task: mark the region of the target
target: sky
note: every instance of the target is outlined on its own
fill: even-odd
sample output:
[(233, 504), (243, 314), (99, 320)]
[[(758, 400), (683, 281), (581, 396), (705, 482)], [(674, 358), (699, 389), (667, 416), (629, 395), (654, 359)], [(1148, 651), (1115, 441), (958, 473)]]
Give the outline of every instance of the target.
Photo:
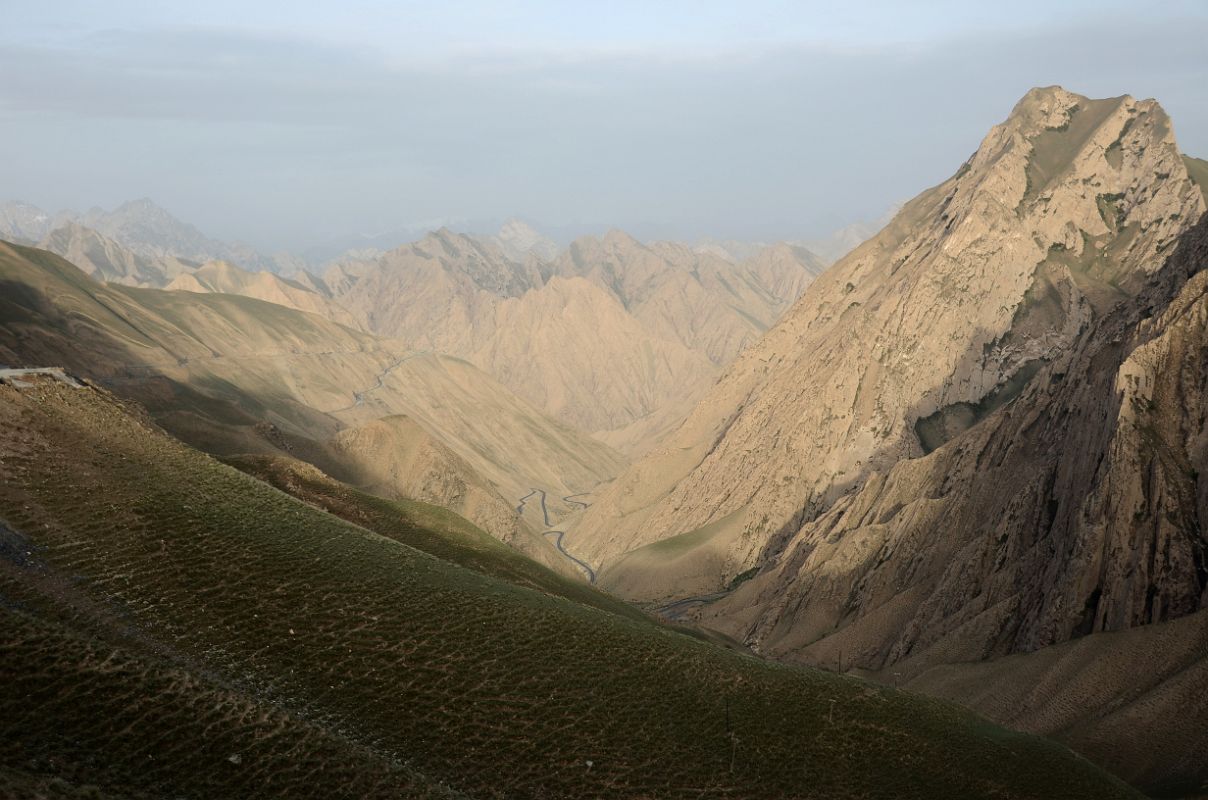
[(646, 238), (809, 239), (854, 222), (867, 221), (950, 175), (1030, 87), (1055, 84), (1092, 96), (1156, 97), (1171, 115), (1183, 152), (1208, 156), (1208, 2), (1018, 1), (1009, 3), (933, 2), (558, 2), (308, 2), (0, 0), (0, 145), (0, 199), (24, 200), (51, 210), (108, 207), (145, 195), (214, 237), (244, 241), (266, 250), (299, 249), (347, 236), (446, 223), (490, 224), (515, 215), (558, 233), (619, 227)]

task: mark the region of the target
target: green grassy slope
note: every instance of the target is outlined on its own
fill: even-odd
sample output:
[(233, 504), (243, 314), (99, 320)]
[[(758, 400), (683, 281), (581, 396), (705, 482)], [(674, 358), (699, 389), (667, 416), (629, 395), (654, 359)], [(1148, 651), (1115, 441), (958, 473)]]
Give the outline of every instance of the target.
[(437, 796), (448, 787), (472, 797), (1124, 798), (1136, 793), (1055, 744), (995, 727), (954, 706), (823, 673), (767, 663), (701, 642), (644, 620), (628, 618), (476, 573), (336, 518), (177, 443), (101, 392), (41, 382), (28, 390), (0, 386), (0, 660), (0, 762), (7, 780), (30, 782), (55, 777), (111, 795), (189, 797), (325, 797)]
[(441, 507), (413, 500), (387, 500), (341, 483), (307, 463), (286, 457), (263, 455), (249, 455), (222, 459), (228, 464), (335, 516), (441, 559), (496, 578), (634, 619), (646, 619), (645, 615), (635, 607), (577, 580), (569, 579), (541, 565), (501, 542), (458, 515)]

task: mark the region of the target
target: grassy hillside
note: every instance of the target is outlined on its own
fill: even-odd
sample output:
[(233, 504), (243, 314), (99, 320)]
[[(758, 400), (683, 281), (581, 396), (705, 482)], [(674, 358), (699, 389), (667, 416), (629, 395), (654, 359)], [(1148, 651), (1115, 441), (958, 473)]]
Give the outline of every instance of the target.
[(29, 389), (0, 386), (0, 659), (0, 786), (63, 780), (62, 796), (93, 790), (97, 796), (244, 797), (566, 797), (1135, 798), (1133, 791), (1052, 742), (1005, 731), (953, 706), (814, 671), (778, 666), (709, 645), (643, 619), (625, 617), (475, 572), (329, 515), (178, 443), (98, 391), (42, 382)]
[(313, 506), (318, 507), (347, 521), (441, 559), (496, 578), (632, 618), (645, 619), (645, 615), (634, 607), (582, 582), (556, 573), (502, 543), (465, 519), (441, 507), (411, 500), (388, 500), (356, 489), (331, 478), (312, 466), (294, 459), (261, 455), (223, 459), (229, 464)]

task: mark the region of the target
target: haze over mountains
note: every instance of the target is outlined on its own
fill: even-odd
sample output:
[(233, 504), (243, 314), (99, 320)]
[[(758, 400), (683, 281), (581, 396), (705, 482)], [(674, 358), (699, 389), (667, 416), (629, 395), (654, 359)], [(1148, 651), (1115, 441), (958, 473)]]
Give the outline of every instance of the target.
[[(407, 342), (410, 347), (464, 357), (549, 414), (627, 452), (637, 452), (672, 425), (722, 368), (767, 328), (826, 264), (805, 248), (787, 244), (752, 246), (750, 255), (740, 259), (715, 249), (660, 242), (647, 246), (619, 231), (575, 240), (566, 251), (522, 221), (510, 220), (493, 236), (458, 234), (444, 228), (387, 252), (350, 251), (314, 274), (284, 255), (271, 260), (242, 248), (212, 240), (143, 199), (106, 213), (98, 208), (82, 215), (65, 212), (55, 217), (20, 202), (7, 205), (3, 215), (5, 234), (59, 254), (99, 280), (168, 290), (238, 294), (325, 316), (341, 324)], [(258, 268), (291, 268), (289, 278)]]
[(83, 213), (69, 210), (52, 213), (20, 201), (6, 203), (0, 207), (0, 230), (10, 239), (32, 244), (43, 241), (65, 227), (68, 233), (58, 233), (57, 240), (71, 235), (81, 228), (92, 231), (146, 259), (180, 259), (197, 263), (214, 259), (226, 259), (243, 263), (249, 267), (280, 269), (281, 265), (245, 246), (226, 243), (207, 237), (193, 226), (178, 219), (149, 199), (143, 198), (124, 203), (110, 210), (95, 207)]
[(444, 229), (368, 262), (337, 264), (324, 277), (337, 301), (352, 311), (364, 329), (468, 359), (550, 414), (628, 450), (640, 444), (641, 434), (667, 425), (662, 413), (706, 386), (716, 372), (762, 332), (823, 267), (808, 251), (788, 246), (761, 249), (753, 258), (736, 264), (680, 245), (659, 242), (648, 247), (619, 231), (577, 240), (551, 263), (529, 251), (522, 262), (510, 259), (499, 241), (469, 238)]
[[(203, 794), (361, 792), (361, 796), (1128, 797), (1144, 791), (1191, 798), (1208, 786), (1208, 164), (1180, 152), (1169, 116), (1155, 100), (1087, 98), (1056, 86), (1030, 90), (948, 179), (904, 204), (879, 231), (833, 264), (798, 243), (641, 242), (618, 229), (561, 245), (516, 219), (491, 236), (440, 229), (388, 249), (347, 252), (312, 272), (219, 243), (144, 202), (56, 219), (24, 204), (5, 206), (0, 251), (0, 364), (64, 368), (84, 385), (50, 372), (1, 371), (0, 587), (17, 681), (0, 699), (20, 727), (6, 727), (0, 784), (44, 792), (50, 764), (69, 763), (61, 795), (158, 796), (205, 772)], [(221, 741), (140, 772), (125, 743), (163, 755), (105, 696), (151, 697), (194, 736)], [(20, 708), (23, 696), (77, 688), (41, 719)], [(958, 703), (1022, 733), (1010, 733), (947, 702)], [(297, 754), (330, 767), (297, 772)], [(208, 727), (182, 709), (211, 708)], [(116, 678), (94, 664), (123, 664)]]

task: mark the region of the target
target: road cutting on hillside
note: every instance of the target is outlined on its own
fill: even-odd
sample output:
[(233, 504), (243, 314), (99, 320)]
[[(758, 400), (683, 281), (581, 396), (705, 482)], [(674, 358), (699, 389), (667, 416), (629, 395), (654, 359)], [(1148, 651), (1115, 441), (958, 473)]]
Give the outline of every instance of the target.
[[(566, 532), (562, 530), (547, 530), (542, 534), (547, 537), (552, 537), (556, 549), (565, 557), (583, 570), (591, 584), (596, 584), (596, 572), (590, 565), (568, 552), (564, 547), (563, 538)], [(547, 503), (547, 493), (543, 489), (531, 488), (530, 492), (519, 499), (516, 511), (518, 515), (523, 516), (525, 508), (530, 498), (535, 495), (539, 496), (540, 503), (545, 527), (549, 527), (553, 524), (550, 520)], [(585, 509), (591, 504), (573, 498), (588, 496), (591, 493), (577, 493), (563, 496), (563, 501), (571, 505), (577, 505)]]

